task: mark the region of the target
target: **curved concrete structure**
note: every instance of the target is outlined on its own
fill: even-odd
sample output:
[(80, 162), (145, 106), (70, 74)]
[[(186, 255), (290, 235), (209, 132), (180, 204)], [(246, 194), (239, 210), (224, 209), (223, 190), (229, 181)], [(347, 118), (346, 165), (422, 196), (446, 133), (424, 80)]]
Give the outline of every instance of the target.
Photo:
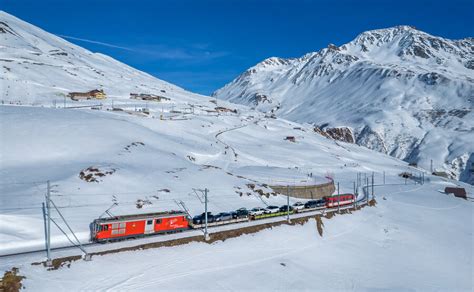
[[(335, 189), (334, 181), (330, 180), (332, 181), (322, 184), (315, 185), (293, 186), (289, 186), (289, 196), (292, 197), (306, 199), (319, 199), (323, 197), (330, 196), (334, 193)], [(280, 186), (268, 186), (276, 192), (282, 194), (287, 195), (287, 186), (283, 186), (279, 185)]]

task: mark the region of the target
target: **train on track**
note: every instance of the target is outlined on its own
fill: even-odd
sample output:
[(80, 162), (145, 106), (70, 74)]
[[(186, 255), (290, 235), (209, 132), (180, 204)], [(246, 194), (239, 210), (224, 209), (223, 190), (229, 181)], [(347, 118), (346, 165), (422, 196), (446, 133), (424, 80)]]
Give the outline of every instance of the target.
[[(91, 234), (91, 241), (96, 242), (106, 242), (115, 241), (132, 238), (137, 238), (151, 235), (180, 232), (191, 229), (200, 229), (204, 224), (205, 213), (190, 219), (187, 213), (179, 211), (165, 212), (127, 215), (96, 219), (90, 224)], [(284, 215), (315, 210), (320, 210), (353, 204), (357, 198), (352, 194), (341, 194), (323, 198), (319, 200), (311, 200), (304, 203), (299, 202), (289, 206), (287, 205), (279, 207), (275, 206), (270, 206), (266, 208), (256, 208), (249, 210), (242, 208), (232, 212), (225, 212), (214, 215), (208, 212), (208, 225), (213, 226), (255, 220)]]

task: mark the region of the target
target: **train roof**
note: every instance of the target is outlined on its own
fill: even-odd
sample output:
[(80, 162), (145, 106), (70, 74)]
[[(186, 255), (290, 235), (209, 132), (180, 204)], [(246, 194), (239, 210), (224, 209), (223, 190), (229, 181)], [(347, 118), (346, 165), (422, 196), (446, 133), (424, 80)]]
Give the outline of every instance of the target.
[(348, 193), (343, 193), (345, 194), (341, 194), (337, 195), (339, 194), (334, 194), (326, 198), (336, 197), (341, 196), (345, 196), (349, 195), (354, 196), (354, 194)]
[(123, 215), (122, 215), (104, 218), (95, 219), (94, 221), (95, 223), (99, 223), (115, 221), (120, 221), (132, 219), (144, 219), (152, 217), (155, 218), (160, 218), (172, 216), (174, 217), (177, 216), (186, 216), (188, 215), (184, 212), (180, 211), (170, 211), (166, 212), (144, 213), (137, 214)]

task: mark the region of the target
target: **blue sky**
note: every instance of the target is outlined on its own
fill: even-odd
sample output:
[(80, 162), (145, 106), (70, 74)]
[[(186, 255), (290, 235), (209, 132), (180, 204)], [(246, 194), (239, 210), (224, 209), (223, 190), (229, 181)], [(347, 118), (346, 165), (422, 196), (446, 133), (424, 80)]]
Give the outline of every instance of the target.
[(0, 0), (0, 9), (53, 33), (66, 37), (71, 41), (92, 51), (106, 54), (157, 77), (198, 93), (209, 94), (226, 84), (243, 71), (270, 56), (298, 57), (308, 52), (317, 51), (331, 43), (340, 45), (350, 41), (362, 31), (404, 24), (411, 25), (432, 34), (455, 39), (474, 36), (473, 18), (474, 0), (429, 1), (383, 0), (295, 1), (286, 0), (196, 1), (122, 0), (42, 0)]

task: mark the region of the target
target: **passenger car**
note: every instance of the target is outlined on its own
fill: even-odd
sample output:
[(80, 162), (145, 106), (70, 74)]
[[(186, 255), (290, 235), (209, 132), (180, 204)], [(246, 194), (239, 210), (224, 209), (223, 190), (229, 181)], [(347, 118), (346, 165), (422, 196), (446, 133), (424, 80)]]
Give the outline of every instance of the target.
[(233, 218), (231, 213), (223, 212), (220, 213), (214, 216), (215, 222), (219, 222), (223, 221), (230, 220)]
[(282, 205), (279, 209), (279, 212), (287, 212), (289, 211), (291, 212), (295, 209), (290, 205), (291, 206), (285, 205), (283, 207)]
[(244, 218), (248, 217), (249, 215), (249, 211), (245, 208), (241, 208), (232, 213), (233, 214), (233, 218), (237, 219)]
[(268, 214), (278, 213), (279, 211), (279, 207), (277, 206), (268, 206), (265, 210), (266, 211), (263, 213)]
[(305, 207), (304, 203), (300, 202), (295, 202), (297, 203), (294, 203), (292, 207), (295, 209), (293, 210), (301, 210), (305, 208)]
[(265, 213), (265, 209), (263, 208), (258, 207), (251, 209), (249, 212), (250, 215), (253, 216), (261, 215)]
[[(193, 224), (204, 224), (205, 222), (205, 213), (200, 214), (202, 215), (198, 215), (194, 217), (193, 218)], [(207, 223), (211, 223), (215, 222), (215, 217), (211, 212), (207, 212)]]

